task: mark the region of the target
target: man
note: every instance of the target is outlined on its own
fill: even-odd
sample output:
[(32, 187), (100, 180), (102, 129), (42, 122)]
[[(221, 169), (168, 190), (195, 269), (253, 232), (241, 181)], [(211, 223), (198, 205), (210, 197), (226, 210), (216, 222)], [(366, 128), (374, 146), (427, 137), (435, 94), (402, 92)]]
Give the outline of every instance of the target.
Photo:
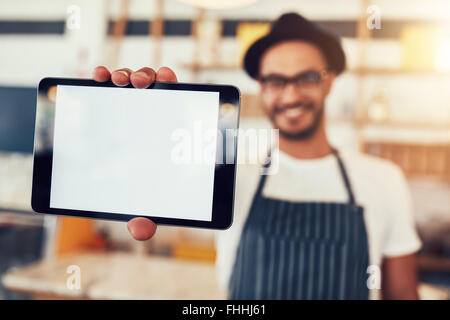
[[(260, 167), (243, 165), (238, 167), (237, 176), (234, 223), (230, 229), (220, 232), (217, 240), (219, 280), (232, 299), (368, 299), (371, 287), (377, 288), (381, 269), (381, 292), (384, 299), (417, 299), (415, 253), (421, 245), (412, 221), (411, 202), (406, 182), (399, 168), (387, 162), (357, 153), (340, 153), (329, 144), (325, 128), (324, 103), (335, 79), (345, 68), (345, 55), (338, 40), (298, 14), (290, 13), (282, 16), (274, 23), (269, 34), (255, 42), (246, 53), (244, 64), (247, 73), (259, 83), (263, 107), (274, 128), (279, 129), (279, 169), (275, 175), (260, 175)], [(104, 67), (95, 69), (94, 80), (105, 81), (110, 78), (118, 85), (132, 84), (137, 87), (146, 87), (153, 81), (176, 81), (175, 75), (169, 68), (161, 68), (157, 73), (147, 67), (135, 72), (128, 69), (117, 70), (110, 75)], [(146, 218), (137, 218), (128, 222), (128, 227), (135, 240), (149, 239), (156, 231), (156, 225)]]

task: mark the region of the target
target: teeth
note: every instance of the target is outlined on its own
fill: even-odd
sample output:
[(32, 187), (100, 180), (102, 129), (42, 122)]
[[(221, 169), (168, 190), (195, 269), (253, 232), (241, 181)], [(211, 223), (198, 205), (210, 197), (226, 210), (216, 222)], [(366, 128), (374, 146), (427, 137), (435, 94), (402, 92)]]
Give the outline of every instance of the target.
[(300, 116), (303, 112), (304, 111), (300, 108), (291, 108), (293, 109), (289, 109), (285, 111), (286, 116), (291, 117), (295, 117)]

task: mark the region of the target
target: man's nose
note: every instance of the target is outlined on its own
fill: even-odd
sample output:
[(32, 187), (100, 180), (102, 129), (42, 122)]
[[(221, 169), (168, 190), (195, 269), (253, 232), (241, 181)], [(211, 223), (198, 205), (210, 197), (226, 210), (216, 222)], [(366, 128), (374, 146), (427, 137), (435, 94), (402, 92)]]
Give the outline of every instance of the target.
[(282, 102), (286, 104), (293, 103), (299, 100), (302, 96), (302, 89), (298, 87), (295, 83), (290, 82), (289, 84), (288, 82), (284, 88), (281, 99), (282, 99)]

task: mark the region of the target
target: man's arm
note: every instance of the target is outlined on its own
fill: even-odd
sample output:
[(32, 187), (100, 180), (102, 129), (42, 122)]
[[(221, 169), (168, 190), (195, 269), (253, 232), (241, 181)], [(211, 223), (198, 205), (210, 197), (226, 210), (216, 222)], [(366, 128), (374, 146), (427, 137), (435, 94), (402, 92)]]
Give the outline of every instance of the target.
[(382, 264), (382, 298), (389, 300), (412, 300), (419, 299), (417, 288), (416, 254), (411, 254), (395, 257), (384, 257)]

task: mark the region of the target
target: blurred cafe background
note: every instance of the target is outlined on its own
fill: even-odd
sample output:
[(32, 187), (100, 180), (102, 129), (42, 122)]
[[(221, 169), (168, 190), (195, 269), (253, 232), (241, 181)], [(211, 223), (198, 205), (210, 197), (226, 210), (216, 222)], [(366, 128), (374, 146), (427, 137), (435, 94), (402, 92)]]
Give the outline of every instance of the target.
[[(338, 78), (327, 102), (328, 130), (331, 141), (338, 147), (357, 150), (392, 161), (401, 167), (408, 179), (414, 202), (415, 220), (424, 245), (419, 254), (420, 295), (422, 299), (448, 299), (450, 284), (450, 1), (446, 0), (226, 0), (39, 0), (0, 0), (0, 278), (0, 299), (35, 299), (46, 298), (79, 299), (225, 299), (218, 286), (214, 266), (215, 256), (214, 231), (160, 226), (155, 237), (143, 243), (134, 241), (128, 233), (125, 223), (45, 216), (31, 213), (30, 198), (36, 87), (41, 78), (49, 76), (89, 78), (95, 66), (104, 65), (110, 68), (127, 67), (131, 68), (168, 66), (174, 69), (180, 82), (230, 83), (242, 91), (241, 128), (269, 126), (260, 109), (257, 84), (241, 69), (242, 52), (256, 39), (268, 31), (270, 22), (284, 12), (296, 11), (317, 22), (324, 28), (340, 36), (348, 59), (347, 71)], [(71, 265), (79, 266), (81, 271), (81, 288), (73, 291), (67, 283)], [(368, 28), (367, 20), (375, 12), (379, 13), (381, 28)]]

